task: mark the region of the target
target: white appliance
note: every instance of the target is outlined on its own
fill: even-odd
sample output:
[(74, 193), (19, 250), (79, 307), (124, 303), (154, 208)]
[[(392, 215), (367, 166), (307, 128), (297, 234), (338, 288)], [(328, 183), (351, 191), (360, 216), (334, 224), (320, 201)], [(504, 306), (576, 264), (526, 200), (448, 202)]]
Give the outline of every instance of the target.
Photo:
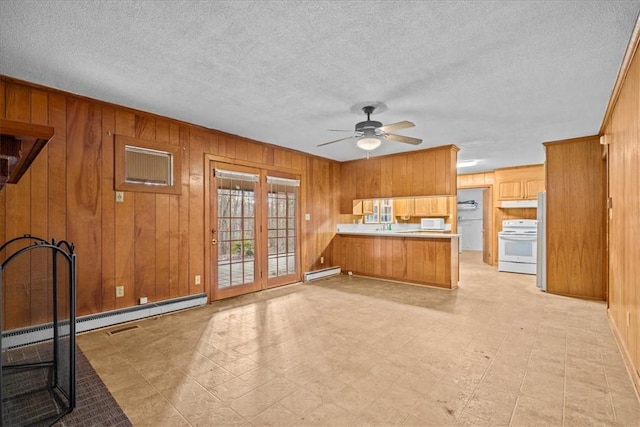
[(499, 248), (498, 267), (498, 271), (512, 272), (536, 275), (537, 253), (537, 220), (523, 219), (517, 220), (504, 220), (502, 224), (502, 231), (498, 233)]
[(421, 219), (421, 227), (419, 227), (423, 230), (445, 230), (445, 222), (443, 218), (425, 218)]
[(546, 264), (547, 266), (546, 257), (546, 222), (547, 218), (546, 199), (546, 192), (540, 192), (538, 195), (537, 218), (537, 258), (536, 285), (542, 291), (546, 292)]

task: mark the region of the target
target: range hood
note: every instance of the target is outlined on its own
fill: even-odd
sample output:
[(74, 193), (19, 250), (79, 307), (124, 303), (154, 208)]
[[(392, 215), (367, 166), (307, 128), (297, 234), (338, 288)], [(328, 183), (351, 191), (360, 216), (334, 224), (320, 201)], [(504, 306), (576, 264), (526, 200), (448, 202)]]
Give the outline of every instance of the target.
[(503, 208), (537, 208), (537, 200), (514, 200), (510, 201), (502, 201), (500, 207)]

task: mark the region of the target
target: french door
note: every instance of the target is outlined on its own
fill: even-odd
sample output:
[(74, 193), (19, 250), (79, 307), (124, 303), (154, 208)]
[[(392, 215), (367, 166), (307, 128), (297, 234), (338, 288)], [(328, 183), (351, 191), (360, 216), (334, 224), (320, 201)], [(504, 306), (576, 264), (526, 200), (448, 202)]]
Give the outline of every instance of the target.
[(267, 185), (267, 210), (267, 280), (266, 287), (271, 287), (293, 282), (300, 279), (298, 273), (299, 269), (298, 232), (298, 218), (299, 180), (267, 175), (266, 179)]
[(210, 210), (210, 229), (211, 258), (210, 262), (212, 299), (216, 300), (253, 292), (259, 290), (300, 280), (298, 241), (299, 237), (298, 205), (299, 201), (298, 193), (299, 180), (260, 169), (211, 161)]

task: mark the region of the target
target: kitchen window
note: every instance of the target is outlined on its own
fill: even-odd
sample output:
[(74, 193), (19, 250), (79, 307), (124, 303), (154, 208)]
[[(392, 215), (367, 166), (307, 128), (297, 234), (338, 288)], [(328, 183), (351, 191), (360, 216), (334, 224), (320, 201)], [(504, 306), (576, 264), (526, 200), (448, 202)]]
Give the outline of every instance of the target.
[(364, 215), (364, 223), (368, 224), (375, 223), (381, 223), (385, 224), (392, 223), (394, 219), (393, 210), (393, 199), (373, 199), (373, 206), (372, 213)]

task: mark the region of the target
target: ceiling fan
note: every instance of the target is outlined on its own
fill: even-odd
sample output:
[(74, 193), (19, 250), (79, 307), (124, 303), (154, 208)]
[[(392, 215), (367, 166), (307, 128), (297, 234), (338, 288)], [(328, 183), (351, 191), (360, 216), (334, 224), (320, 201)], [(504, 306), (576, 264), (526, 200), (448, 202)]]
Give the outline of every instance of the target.
[(378, 121), (371, 120), (370, 116), (375, 110), (375, 106), (366, 106), (361, 109), (367, 116), (367, 120), (360, 122), (355, 125), (355, 134), (349, 137), (343, 138), (318, 145), (319, 147), (358, 137), (357, 146), (363, 150), (370, 151), (375, 149), (380, 146), (383, 141), (392, 141), (405, 143), (415, 145), (421, 144), (423, 140), (415, 138), (388, 133), (392, 131), (414, 127), (414, 123), (407, 121), (403, 121), (387, 125), (383, 125)]

